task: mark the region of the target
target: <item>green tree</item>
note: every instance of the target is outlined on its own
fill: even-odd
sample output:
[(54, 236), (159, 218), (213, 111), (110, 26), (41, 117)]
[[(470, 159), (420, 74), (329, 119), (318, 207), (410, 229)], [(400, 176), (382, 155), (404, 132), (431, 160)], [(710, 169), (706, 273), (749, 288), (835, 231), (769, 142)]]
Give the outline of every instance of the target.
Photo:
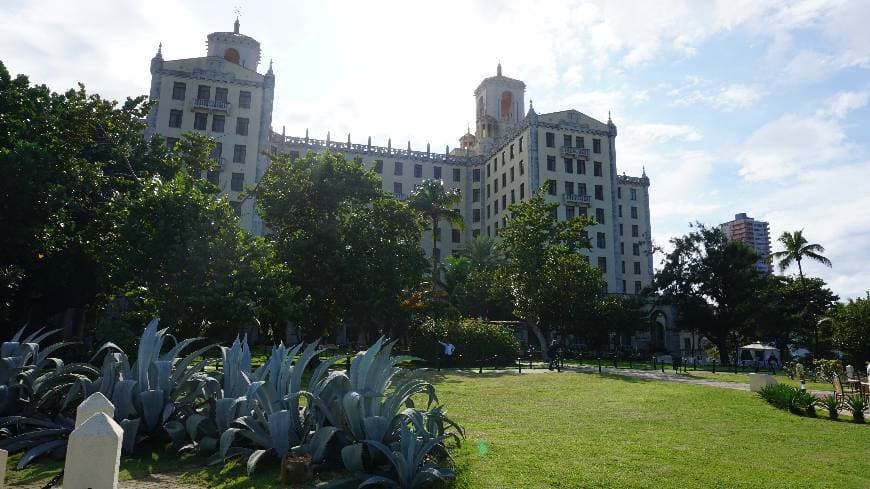
[[(539, 192), (526, 202), (511, 205), (509, 224), (500, 233), (502, 240), (498, 246), (508, 260), (500, 274), (502, 286), (509, 290), (513, 300), (514, 314), (525, 321), (537, 337), (543, 352), (547, 347), (547, 336), (556, 329), (576, 326), (581, 320), (589, 303), (587, 299), (601, 296), (604, 289), (604, 282), (598, 269), (591, 266), (580, 251), (591, 248), (585, 228), (595, 222), (585, 217), (577, 217), (561, 221), (556, 218), (557, 203), (547, 203)], [(559, 301), (564, 300), (580, 299), (576, 307)], [(565, 312), (551, 311), (565, 308)]]
[(847, 362), (850, 362), (860, 370), (865, 362), (870, 362), (870, 298), (849, 299), (848, 303), (839, 305), (833, 315), (833, 341), (835, 346), (845, 354)]
[(687, 329), (696, 329), (713, 342), (718, 349), (722, 362), (727, 363), (731, 352), (735, 351), (742, 334), (754, 327), (754, 318), (764, 286), (764, 280), (754, 267), (757, 260), (757, 254), (740, 242), (729, 241), (721, 230), (698, 224), (697, 229), (684, 236), (671, 239), (673, 250), (664, 257), (663, 266), (654, 279), (654, 287), (663, 303), (672, 304), (677, 307), (678, 323)]
[(408, 200), (409, 205), (430, 221), (432, 233), (432, 251), (431, 255), (432, 265), (432, 287), (434, 288), (440, 279), (438, 271), (439, 260), (436, 255), (437, 243), (440, 236), (439, 222), (446, 220), (453, 227), (464, 229), (464, 221), (460, 213), (454, 209), (461, 203), (461, 193), (457, 190), (446, 190), (441, 180), (426, 179), (412, 192)]
[(809, 259), (830, 267), (832, 266), (831, 261), (821, 254), (825, 252), (825, 247), (818, 244), (811, 244), (803, 237), (803, 230), (791, 232), (786, 231), (777, 239), (784, 247), (783, 251), (778, 251), (771, 254), (771, 258), (778, 261), (779, 268), (783, 273), (790, 265), (797, 263), (800, 280), (804, 281), (804, 275), (802, 269), (802, 260)]
[[(347, 161), (342, 154), (325, 153), (317, 154), (310, 153), (300, 158), (290, 158), (287, 154), (274, 157), (269, 168), (253, 194), (258, 200), (259, 210), (271, 232), (267, 238), (275, 247), (279, 256), (293, 271), (295, 284), (300, 287), (297, 319), (306, 333), (315, 336), (331, 331), (346, 319), (361, 328), (380, 328), (402, 302), (401, 295), (419, 280), (419, 262), (424, 259), (420, 247), (421, 228), (416, 213), (381, 190), (381, 183), (374, 173), (365, 169), (359, 160)], [(370, 331), (363, 329), (362, 338)]]

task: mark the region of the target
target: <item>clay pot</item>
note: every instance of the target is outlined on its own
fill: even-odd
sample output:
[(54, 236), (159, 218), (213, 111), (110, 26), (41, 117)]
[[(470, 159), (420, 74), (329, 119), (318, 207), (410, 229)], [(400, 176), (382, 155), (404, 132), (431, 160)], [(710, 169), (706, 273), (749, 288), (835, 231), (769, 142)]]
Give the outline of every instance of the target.
[(311, 454), (300, 454), (288, 453), (281, 462), (281, 482), (284, 484), (303, 483), (308, 481), (312, 478), (311, 459)]

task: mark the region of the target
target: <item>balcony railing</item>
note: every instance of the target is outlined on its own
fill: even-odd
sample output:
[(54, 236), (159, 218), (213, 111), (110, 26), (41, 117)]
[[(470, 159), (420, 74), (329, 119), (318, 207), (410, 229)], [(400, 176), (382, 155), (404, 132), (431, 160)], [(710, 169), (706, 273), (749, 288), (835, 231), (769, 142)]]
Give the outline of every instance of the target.
[(591, 199), (589, 195), (573, 194), (562, 194), (563, 200), (566, 205), (574, 205), (589, 206), (591, 202)]
[(193, 109), (203, 109), (211, 111), (220, 112), (229, 112), (230, 105), (228, 102), (219, 100), (201, 99), (195, 99), (193, 103)]
[(569, 146), (561, 146), (561, 154), (565, 157), (584, 158), (588, 159), (590, 155), (590, 149), (586, 148), (582, 148)]

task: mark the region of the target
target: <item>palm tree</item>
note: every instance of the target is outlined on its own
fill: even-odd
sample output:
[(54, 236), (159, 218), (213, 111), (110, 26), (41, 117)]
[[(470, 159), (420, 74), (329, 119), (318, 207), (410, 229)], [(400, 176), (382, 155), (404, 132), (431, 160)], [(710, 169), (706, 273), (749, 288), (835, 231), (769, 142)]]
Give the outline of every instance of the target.
[(480, 235), (475, 237), (463, 247), (459, 251), (460, 256), (467, 258), (473, 268), (486, 270), (494, 268), (504, 262), (504, 258), (500, 251), (496, 248), (496, 241), (493, 237)]
[(786, 231), (777, 239), (784, 246), (784, 250), (772, 253), (771, 258), (779, 261), (779, 268), (782, 273), (791, 265), (796, 262), (798, 266), (800, 279), (803, 284), (804, 278), (801, 262), (805, 258), (811, 259), (829, 267), (832, 266), (831, 261), (820, 253), (825, 253), (825, 248), (818, 244), (809, 244), (802, 234), (802, 230), (791, 232)]
[[(802, 290), (805, 286), (805, 281), (802, 269), (801, 262), (804, 258), (808, 258), (830, 267), (832, 266), (831, 261), (820, 253), (825, 253), (825, 248), (818, 244), (809, 244), (807, 240), (803, 237), (802, 230), (791, 232), (785, 231), (777, 240), (784, 246), (784, 250), (772, 253), (770, 258), (779, 260), (779, 268), (782, 273), (793, 263), (797, 263), (799, 272), (799, 277)], [(813, 334), (813, 358), (818, 358), (818, 327), (827, 319), (823, 318), (817, 322), (813, 321), (811, 322)], [(802, 315), (806, 316), (806, 310)]]
[(413, 190), (408, 200), (410, 206), (420, 212), (423, 216), (431, 221), (432, 237), (432, 261), (433, 265), (432, 278), (432, 288), (434, 289), (438, 279), (438, 265), (439, 261), (436, 256), (437, 242), (439, 231), (438, 225), (440, 221), (447, 220), (451, 225), (460, 229), (464, 229), (464, 222), (459, 211), (453, 208), (461, 203), (461, 195), (458, 189), (450, 190), (445, 189), (442, 180), (425, 180)]

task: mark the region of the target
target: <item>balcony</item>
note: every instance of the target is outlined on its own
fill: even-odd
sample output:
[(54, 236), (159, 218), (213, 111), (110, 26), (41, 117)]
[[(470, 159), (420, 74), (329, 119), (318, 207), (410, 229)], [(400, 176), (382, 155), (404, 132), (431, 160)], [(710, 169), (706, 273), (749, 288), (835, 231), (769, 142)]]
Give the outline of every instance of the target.
[(564, 157), (581, 158), (588, 159), (590, 155), (590, 148), (583, 148), (568, 146), (561, 146), (561, 155)]
[(220, 100), (200, 99), (195, 99), (193, 102), (193, 109), (202, 109), (214, 112), (221, 112), (226, 113), (230, 110), (230, 105), (228, 102)]
[(582, 206), (589, 207), (591, 203), (591, 199), (589, 195), (573, 194), (562, 194), (563, 202), (567, 205), (577, 205)]

